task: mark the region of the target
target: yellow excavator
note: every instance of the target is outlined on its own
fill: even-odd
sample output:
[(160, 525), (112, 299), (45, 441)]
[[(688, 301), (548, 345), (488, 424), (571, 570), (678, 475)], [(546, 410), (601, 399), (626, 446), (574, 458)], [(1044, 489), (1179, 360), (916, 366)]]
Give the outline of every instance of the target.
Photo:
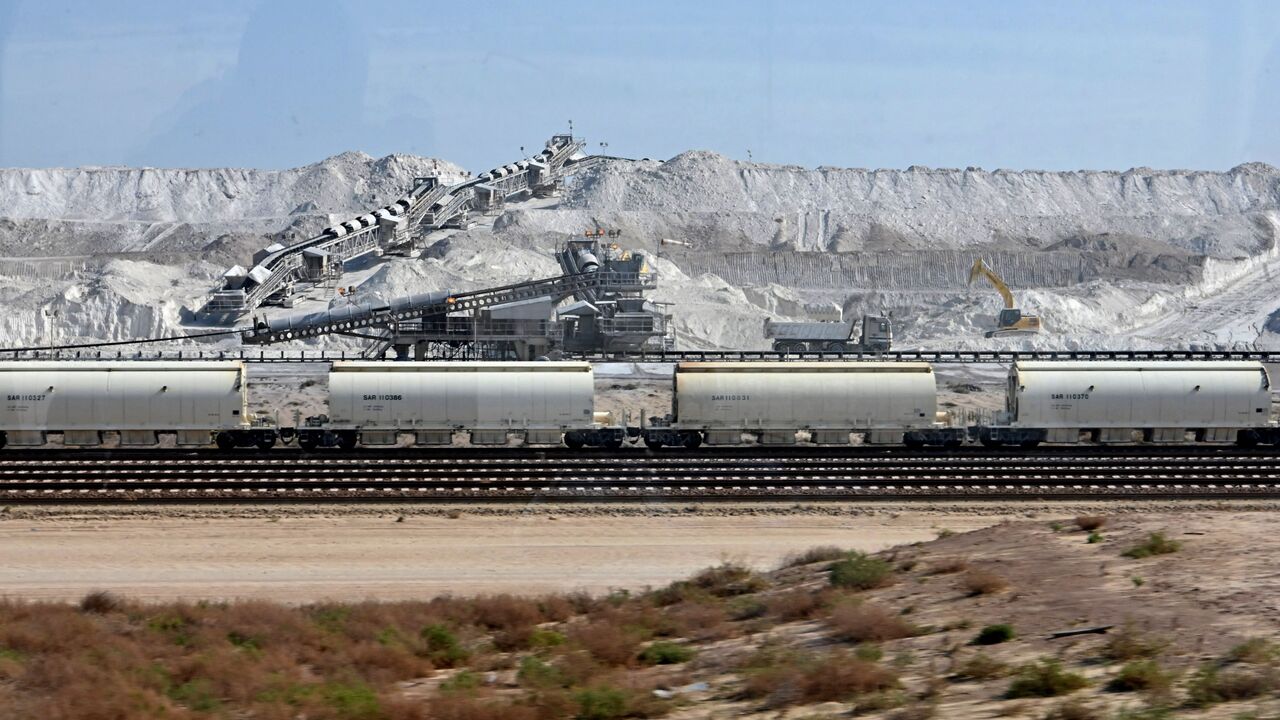
[(997, 317), (997, 328), (985, 333), (986, 338), (1013, 335), (1035, 334), (1041, 332), (1041, 321), (1039, 315), (1025, 314), (1015, 305), (1013, 296), (1009, 288), (1003, 281), (981, 258), (976, 258), (970, 271), (968, 281), (970, 285), (980, 277), (987, 279), (1000, 294), (1004, 302), (1004, 307)]

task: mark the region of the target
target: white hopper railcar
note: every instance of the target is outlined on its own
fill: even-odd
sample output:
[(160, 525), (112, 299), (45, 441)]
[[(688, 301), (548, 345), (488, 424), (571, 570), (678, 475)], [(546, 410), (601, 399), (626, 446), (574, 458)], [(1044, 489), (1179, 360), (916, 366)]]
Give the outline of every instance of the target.
[(61, 434), (65, 446), (94, 446), (102, 444), (104, 433), (118, 432), (121, 445), (153, 445), (158, 443), (157, 433), (175, 433), (178, 445), (206, 445), (215, 440), (223, 449), (247, 444), (267, 448), (277, 440), (275, 428), (252, 428), (248, 417), (244, 363), (236, 361), (134, 362), (125, 361), (0, 361), (0, 396), (5, 399), (0, 411), (0, 445), (35, 446), (46, 444), (49, 434)]
[(1184, 443), (1191, 432), (1196, 442), (1215, 443), (1236, 442), (1246, 445), (1275, 441), (1276, 430), (1270, 421), (1270, 383), (1265, 367), (1259, 362), (1214, 361), (1210, 362), (1176, 361), (1034, 361), (1015, 363), (1009, 370), (1005, 410), (990, 424), (977, 429), (978, 439), (987, 446), (1010, 444), (1033, 446), (1039, 442), (1077, 443), (1085, 434), (1090, 441), (1106, 443), (1146, 442), (1157, 443)]
[(800, 431), (808, 432), (812, 442), (820, 444), (849, 444), (854, 433), (862, 434), (866, 443), (890, 443), (959, 445), (964, 435), (963, 429), (944, 427), (938, 424), (936, 382), (931, 365), (921, 362), (690, 362), (677, 364), (674, 380), (673, 413), (669, 418), (652, 422), (640, 432), (650, 448), (671, 445), (698, 446), (703, 441), (711, 445), (741, 444), (746, 433), (762, 444), (794, 444)]
[(333, 363), (329, 376), (329, 417), (313, 418), (298, 433), (300, 445), (307, 449), (319, 446), (395, 445), (403, 434), (411, 435), (415, 445), (450, 445), (455, 432), (469, 432), (472, 445), (506, 445), (511, 434), (521, 436), (526, 444), (602, 445), (620, 448), (627, 431), (606, 414), (594, 413), (594, 379), (592, 366), (585, 362), (405, 362), (353, 361)]

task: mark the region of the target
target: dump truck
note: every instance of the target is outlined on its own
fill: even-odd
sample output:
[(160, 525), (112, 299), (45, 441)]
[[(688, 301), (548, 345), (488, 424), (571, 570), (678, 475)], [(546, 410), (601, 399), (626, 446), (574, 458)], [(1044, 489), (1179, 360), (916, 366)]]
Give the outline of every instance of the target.
[(862, 329), (860, 338), (855, 342), (853, 336), (856, 320), (833, 321), (779, 322), (770, 318), (765, 320), (764, 334), (767, 339), (772, 339), (772, 349), (779, 352), (861, 352), (865, 353), (884, 352), (891, 349), (892, 339), (892, 325), (889, 317), (870, 315), (862, 316)]

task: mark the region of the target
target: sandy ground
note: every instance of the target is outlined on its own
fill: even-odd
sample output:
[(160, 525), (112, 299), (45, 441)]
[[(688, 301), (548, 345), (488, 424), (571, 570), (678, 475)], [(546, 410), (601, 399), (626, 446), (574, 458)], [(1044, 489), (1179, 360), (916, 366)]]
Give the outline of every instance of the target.
[(0, 595), (32, 599), (75, 600), (90, 590), (105, 589), (148, 600), (254, 597), (299, 603), (323, 599), (392, 599), (493, 592), (602, 591), (662, 584), (725, 559), (769, 570), (788, 554), (821, 544), (869, 550), (934, 539), (943, 529), (958, 532), (985, 528), (1010, 519), (1069, 517), (1077, 513), (1125, 513), (1136, 517), (1173, 510), (1210, 512), (1228, 524), (1237, 515), (1215, 511), (1276, 510), (1275, 504), (1203, 505), (1165, 503), (878, 505), (680, 505), (472, 507), (393, 505), (338, 506), (110, 507), (96, 508), (14, 507), (0, 515)]
[(323, 599), (416, 598), (446, 593), (592, 591), (662, 584), (727, 558), (770, 569), (786, 555), (820, 544), (872, 550), (934, 538), (942, 528), (959, 531), (984, 527), (1011, 516), (995, 509), (953, 517), (920, 511), (841, 514), (776, 513), (747, 507), (739, 514), (707, 515), (672, 506), (656, 515), (608, 510), (593, 515), (571, 508), (479, 515), (464, 511), (454, 520), (447, 513), (415, 514), (406, 508), (322, 512), (237, 509), (215, 516), (179, 511), (56, 511), (49, 515), (15, 508), (0, 523), (0, 593), (15, 598), (73, 600), (97, 588), (150, 600), (253, 597), (299, 602)]

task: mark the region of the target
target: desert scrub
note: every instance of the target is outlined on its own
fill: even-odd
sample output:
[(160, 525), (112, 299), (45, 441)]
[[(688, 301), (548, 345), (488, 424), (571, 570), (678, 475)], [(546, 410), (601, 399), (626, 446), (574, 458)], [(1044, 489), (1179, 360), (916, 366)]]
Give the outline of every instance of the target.
[(1175, 678), (1175, 674), (1165, 669), (1154, 659), (1142, 659), (1126, 663), (1108, 683), (1106, 689), (1112, 692), (1134, 692), (1139, 691), (1159, 694), (1166, 693), (1171, 689)]
[(724, 598), (755, 593), (768, 588), (768, 581), (746, 566), (734, 563), (723, 564), (703, 569), (687, 580), (676, 581), (664, 588), (654, 591), (650, 595), (655, 605), (664, 606), (715, 598)]
[(983, 653), (977, 653), (959, 662), (951, 678), (960, 681), (984, 681), (1006, 676), (1010, 670), (1008, 665)]
[(420, 638), (423, 644), (425, 656), (437, 667), (448, 668), (454, 667), (468, 658), (468, 653), (461, 645), (454, 633), (441, 623), (425, 626), (420, 632)]
[(1080, 689), (1088, 685), (1085, 678), (1078, 674), (1064, 670), (1060, 662), (1052, 658), (1043, 658), (1037, 662), (1025, 664), (1018, 668), (1015, 678), (1004, 696), (1011, 699), (1060, 696)]
[(831, 562), (845, 557), (848, 552), (835, 546), (816, 546), (802, 552), (786, 556), (780, 565), (780, 569), (802, 566), (823, 562)]
[(1078, 528), (1083, 531), (1088, 532), (1096, 531), (1104, 526), (1106, 522), (1106, 518), (1102, 516), (1092, 515), (1080, 516), (1075, 518), (1075, 523)]
[(667, 665), (684, 663), (692, 659), (695, 655), (695, 650), (685, 645), (668, 641), (658, 641), (651, 644), (642, 650), (639, 657), (640, 661), (647, 665)]
[(1233, 647), (1228, 653), (1225, 659), (1229, 662), (1265, 665), (1275, 662), (1280, 656), (1280, 648), (1264, 638), (1253, 638)]
[(931, 563), (928, 569), (928, 574), (934, 575), (945, 574), (950, 574), (964, 571), (969, 569), (969, 563), (967, 559), (962, 557), (948, 557), (938, 559)]
[(961, 585), (971, 597), (994, 594), (1001, 592), (1009, 587), (1009, 583), (1007, 579), (989, 570), (978, 568), (972, 568), (965, 573), (961, 581)]
[(1231, 667), (1223, 668), (1213, 664), (1205, 664), (1192, 677), (1187, 686), (1187, 705), (1200, 708), (1223, 702), (1245, 700), (1261, 697), (1274, 691), (1280, 683), (1276, 670), (1270, 667)]
[(842, 559), (833, 563), (830, 569), (830, 584), (838, 588), (858, 590), (868, 590), (887, 586), (893, 582), (893, 569), (887, 561), (856, 551), (848, 554)]
[(848, 604), (836, 607), (826, 621), (838, 639), (856, 643), (875, 643), (910, 637), (919, 634), (917, 628), (899, 615), (881, 606), (869, 603)]
[(880, 701), (874, 696), (899, 688), (897, 673), (874, 662), (863, 660), (843, 651), (820, 654), (773, 650), (762, 650), (754, 654), (741, 668), (746, 680), (740, 694), (743, 698), (763, 700), (766, 707), (775, 709), (794, 705), (858, 699)]
[(1045, 720), (1105, 720), (1108, 716), (1101, 710), (1096, 707), (1092, 706), (1077, 698), (1074, 698), (1063, 702), (1053, 707), (1043, 716)]
[(1145, 633), (1131, 623), (1127, 623), (1108, 638), (1101, 648), (1100, 654), (1105, 660), (1123, 662), (1137, 659), (1154, 657), (1162, 653), (1167, 648), (1168, 643), (1165, 639)]
[(994, 624), (983, 627), (973, 639), (972, 644), (977, 645), (991, 645), (1000, 644), (1011, 640), (1016, 636), (1013, 627), (1008, 624)]
[(1141, 559), (1159, 555), (1171, 554), (1181, 550), (1181, 543), (1170, 539), (1162, 532), (1151, 532), (1144, 541), (1130, 548), (1122, 553), (1123, 556), (1133, 559)]

